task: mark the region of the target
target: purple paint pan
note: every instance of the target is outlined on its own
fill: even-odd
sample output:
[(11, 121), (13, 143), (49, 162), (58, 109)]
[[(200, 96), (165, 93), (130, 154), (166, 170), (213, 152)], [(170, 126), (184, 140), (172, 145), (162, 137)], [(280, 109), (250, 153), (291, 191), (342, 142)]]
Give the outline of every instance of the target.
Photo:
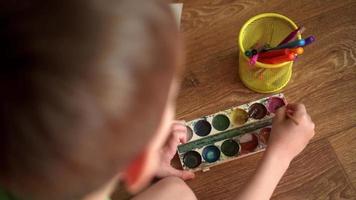
[(277, 97), (271, 97), (270, 99), (269, 97), (267, 104), (267, 108), (270, 113), (275, 113), (277, 109), (286, 105), (287, 104), (284, 99)]

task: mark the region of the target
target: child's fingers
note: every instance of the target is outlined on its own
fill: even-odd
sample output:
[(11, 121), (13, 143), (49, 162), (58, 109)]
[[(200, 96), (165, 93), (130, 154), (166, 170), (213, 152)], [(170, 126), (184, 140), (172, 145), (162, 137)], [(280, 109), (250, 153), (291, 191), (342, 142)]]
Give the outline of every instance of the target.
[(178, 131), (173, 133), (167, 142), (165, 148), (165, 153), (170, 156), (168, 157), (173, 157), (175, 153), (177, 150), (177, 146), (182, 143), (185, 143), (187, 140), (187, 136), (186, 132)]
[(195, 174), (193, 172), (181, 170), (176, 169), (169, 165), (159, 170), (156, 175), (159, 177), (164, 178), (162, 177), (174, 176), (178, 177), (184, 180), (187, 180), (195, 178)]
[(171, 132), (173, 133), (177, 131), (183, 131), (187, 132), (187, 128), (185, 124), (179, 123), (173, 123), (171, 126)]
[(168, 170), (168, 171), (170, 174), (171, 175), (176, 176), (183, 179), (183, 180), (187, 180), (195, 178), (195, 174), (193, 172), (181, 170), (176, 169), (172, 167), (171, 166)]
[(172, 122), (172, 126), (175, 125), (180, 125), (185, 126), (185, 123), (187, 123), (183, 120), (175, 120)]
[(286, 117), (286, 107), (284, 106), (279, 108), (276, 110), (276, 111), (274, 119), (276, 121), (283, 121)]
[(175, 131), (177, 132), (173, 132), (172, 135), (171, 140), (174, 142), (170, 143), (170, 144), (174, 146), (175, 148), (181, 143), (186, 143), (187, 139), (187, 132), (185, 131)]
[(293, 116), (298, 117), (296, 118), (300, 118), (306, 115), (307, 114), (306, 109), (304, 104), (288, 104), (287, 107), (287, 109), (292, 111)]
[(312, 122), (313, 122), (311, 116), (308, 114), (307, 113), (308, 120)]
[(175, 133), (177, 136), (179, 140), (179, 142), (183, 144), (187, 142), (188, 137), (188, 133), (186, 129), (185, 131), (181, 131), (177, 132), (179, 131), (175, 132)]

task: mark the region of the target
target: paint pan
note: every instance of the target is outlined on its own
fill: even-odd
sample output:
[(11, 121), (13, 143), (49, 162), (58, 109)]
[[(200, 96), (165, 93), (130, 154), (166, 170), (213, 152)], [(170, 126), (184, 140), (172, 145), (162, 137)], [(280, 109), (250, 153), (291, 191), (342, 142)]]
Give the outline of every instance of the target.
[(243, 154), (252, 152), (257, 148), (258, 144), (258, 139), (254, 132), (249, 134), (246, 134), (242, 136), (241, 135), (240, 141), (241, 149), (241, 153)]
[(227, 140), (225, 140), (222, 144), (220, 148), (221, 148), (221, 152), (225, 155), (230, 157), (234, 156), (238, 154), (240, 150), (240, 146), (239, 145), (235, 140), (229, 139)]
[(267, 146), (272, 124), (272, 119), (275, 115), (273, 113), (277, 108), (285, 104), (285, 100), (283, 94), (278, 94), (221, 111), (186, 122), (188, 142), (178, 145), (178, 155), (184, 169), (192, 171), (207, 170), (211, 167), (229, 161), (251, 155), (264, 150)]
[(201, 164), (202, 160), (201, 156), (198, 152), (194, 151), (190, 151), (186, 153), (185, 153), (183, 157), (183, 162), (186, 167), (191, 168), (195, 168), (199, 166)]
[(209, 132), (210, 134), (212, 128), (210, 123), (208, 121), (204, 120), (199, 120), (199, 122), (198, 120), (194, 126), (194, 132), (199, 136), (205, 136), (209, 135)]
[(265, 106), (263, 104), (259, 103), (256, 103), (252, 104), (249, 108), (249, 110), (248, 115), (253, 118), (256, 119), (261, 119), (267, 115), (267, 110)]
[(232, 120), (235, 125), (241, 125), (245, 124), (248, 120), (249, 116), (247, 112), (245, 110), (238, 108), (236, 109), (234, 109), (231, 115)]
[(220, 114), (218, 115), (217, 115), (213, 118), (212, 123), (213, 127), (217, 130), (219, 131), (223, 131), (227, 129), (230, 125), (230, 121), (229, 119), (226, 115)]
[(191, 140), (193, 136), (193, 132), (191, 128), (188, 126), (186, 126), (187, 130), (187, 141), (190, 141)]
[(262, 128), (259, 133), (259, 138), (262, 143), (266, 145), (268, 144), (269, 138), (270, 136), (271, 128), (267, 127), (266, 128)]
[(219, 160), (220, 156), (220, 152), (219, 148), (213, 145), (211, 145), (206, 147), (205, 147), (202, 152), (203, 159), (207, 162), (210, 163), (217, 162), (215, 161)]
[(268, 99), (268, 111), (271, 113), (275, 113), (277, 109), (285, 105), (286, 105), (286, 103), (284, 99), (277, 97), (272, 97)]

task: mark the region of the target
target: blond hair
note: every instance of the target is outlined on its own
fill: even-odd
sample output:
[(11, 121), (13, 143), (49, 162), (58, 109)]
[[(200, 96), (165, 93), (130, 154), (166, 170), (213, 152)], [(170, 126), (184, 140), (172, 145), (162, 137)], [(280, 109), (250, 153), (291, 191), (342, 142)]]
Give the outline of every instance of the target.
[(4, 70), (1, 74), (1, 96), (0, 100), (1, 112), (0, 139), (0, 176), (2, 185), (20, 196), (32, 196), (36, 198), (59, 199), (77, 199), (88, 192), (98, 187), (122, 169), (142, 148), (156, 129), (166, 102), (169, 86), (172, 79), (177, 61), (177, 30), (168, 6), (165, 2), (158, 0), (118, 0), (114, 1), (84, 0), (64, 2), (57, 0), (53, 1), (36, 0), (29, 2), (1, 2), (0, 11), (4, 20), (0, 32), (0, 56)]

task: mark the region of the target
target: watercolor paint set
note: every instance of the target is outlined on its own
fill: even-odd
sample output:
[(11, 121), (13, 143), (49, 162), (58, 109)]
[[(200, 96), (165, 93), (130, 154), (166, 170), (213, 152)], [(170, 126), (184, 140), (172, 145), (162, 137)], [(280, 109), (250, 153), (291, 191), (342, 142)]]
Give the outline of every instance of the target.
[(197, 171), (201, 170), (206, 171), (211, 167), (222, 163), (247, 156), (264, 150), (267, 146), (272, 123), (272, 119), (276, 110), (280, 107), (286, 104), (286, 100), (283, 94), (277, 94), (272, 96), (264, 98), (203, 117), (187, 122), (186, 124), (188, 131), (188, 139), (187, 143), (178, 146), (178, 153), (181, 164), (185, 170)]

